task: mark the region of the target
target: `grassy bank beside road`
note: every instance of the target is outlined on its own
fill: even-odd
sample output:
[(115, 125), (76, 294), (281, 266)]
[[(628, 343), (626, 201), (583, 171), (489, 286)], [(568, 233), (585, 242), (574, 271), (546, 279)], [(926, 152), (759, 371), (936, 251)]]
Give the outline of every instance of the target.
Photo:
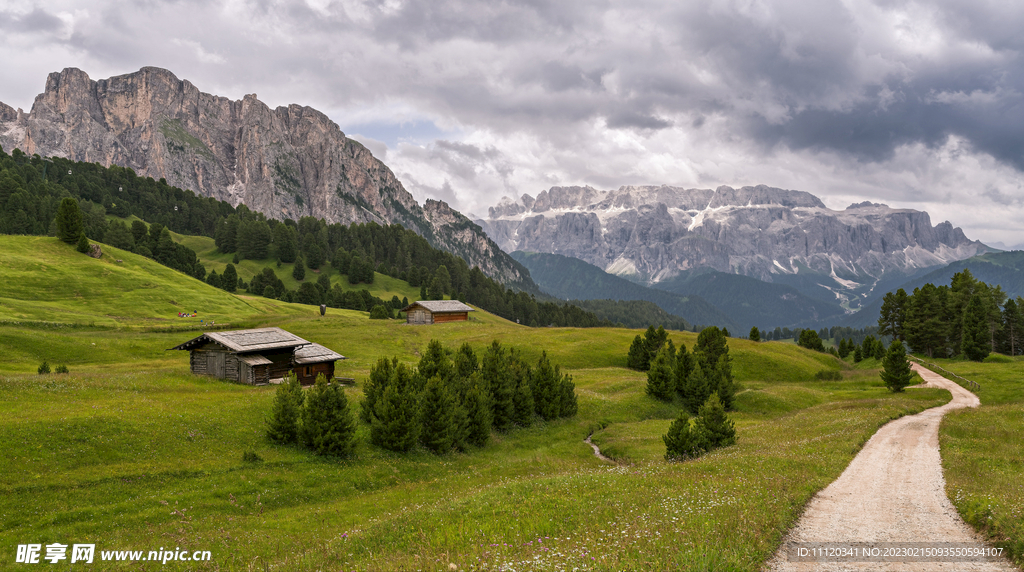
[(994, 545), (1004, 548), (1018, 566), (1024, 566), (1024, 448), (1024, 359), (992, 355), (985, 363), (945, 360), (930, 360), (957, 374), (980, 384), (982, 389), (976, 392), (982, 404), (978, 409), (960, 410), (947, 414), (941, 427), (940, 440), (947, 493), (965, 521), (985, 534)]

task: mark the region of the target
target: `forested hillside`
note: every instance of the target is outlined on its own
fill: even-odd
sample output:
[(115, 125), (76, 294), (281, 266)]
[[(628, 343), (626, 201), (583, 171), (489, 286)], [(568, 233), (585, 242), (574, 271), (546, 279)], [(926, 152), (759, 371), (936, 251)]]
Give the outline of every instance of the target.
[[(725, 327), (738, 331), (737, 323), (720, 310), (699, 296), (689, 295), (685, 296), (643, 286), (606, 272), (597, 267), (578, 259), (555, 254), (515, 251), (511, 256), (528, 268), (531, 276), (546, 293), (567, 300), (589, 300), (594, 302), (585, 306), (593, 311), (602, 308), (614, 309), (621, 316), (633, 310), (640, 310), (647, 314), (644, 305), (632, 304), (612, 305), (610, 300), (635, 301), (641, 300), (654, 303), (668, 314), (681, 318), (691, 325), (713, 325)], [(663, 323), (666, 318), (652, 316), (636, 322), (621, 322), (632, 327), (644, 327), (649, 324)], [(610, 316), (605, 316), (614, 321), (619, 321)]]
[[(209, 275), (194, 251), (171, 240), (170, 232), (213, 237), (220, 252), (236, 254), (236, 258), (280, 262), (317, 270), (328, 264), (355, 284), (373, 281), (374, 271), (398, 278), (422, 288), (423, 298), (457, 298), (524, 325), (549, 325), (586, 327), (613, 324), (575, 306), (536, 300), (537, 286), (529, 281), (527, 290), (514, 291), (486, 276), (476, 267), (470, 269), (463, 259), (432, 247), (423, 237), (399, 225), (382, 226), (375, 223), (343, 225), (305, 216), (297, 221), (269, 219), (244, 207), (202, 197), (152, 179), (139, 177), (130, 169), (26, 155), (17, 149), (9, 156), (0, 149), (0, 234), (56, 235), (55, 215), (62, 200), (68, 196), (78, 200), (83, 234), (89, 239), (141, 254), (199, 279), (214, 282), (230, 291), (251, 286), (235, 278), (225, 285), (222, 275)], [(306, 303), (346, 306), (343, 298), (331, 295), (328, 284), (310, 284), (293, 292), (277, 286), (268, 292), (262, 281), (251, 293)], [(134, 215), (138, 219), (130, 225), (118, 219)]]

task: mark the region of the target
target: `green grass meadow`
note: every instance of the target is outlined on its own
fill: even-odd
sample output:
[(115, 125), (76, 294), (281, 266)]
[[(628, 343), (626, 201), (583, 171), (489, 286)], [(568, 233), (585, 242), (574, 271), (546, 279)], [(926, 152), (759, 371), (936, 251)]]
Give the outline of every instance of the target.
[[(368, 313), (330, 309), (324, 318), (312, 307), (222, 292), (129, 253), (113, 252), (95, 261), (50, 238), (4, 236), (0, 238), (0, 311), (0, 465), (0, 569), (13, 569), (17, 544), (96, 543), (98, 550), (210, 549), (213, 561), (196, 565), (146, 562), (71, 566), (83, 570), (759, 570), (814, 493), (836, 478), (876, 429), (890, 419), (948, 402), (949, 392), (927, 388), (891, 395), (867, 363), (856, 368), (791, 344), (729, 339), (738, 391), (734, 415), (739, 443), (685, 463), (666, 463), (661, 438), (682, 406), (658, 402), (645, 394), (646, 375), (625, 368), (625, 356), (636, 329), (526, 328), (477, 310), (469, 322), (413, 327), (394, 320), (368, 320)], [(368, 427), (359, 425), (356, 455), (347, 461), (318, 457), (297, 448), (271, 444), (263, 435), (275, 389), (243, 386), (188, 374), (188, 353), (165, 350), (198, 334), (203, 326), (175, 314), (198, 309), (203, 318), (234, 327), (279, 326), (348, 356), (336, 374), (357, 379), (345, 393), (356, 408), (370, 367), (382, 355), (414, 364), (432, 337), (453, 348), (466, 341), (480, 352), (494, 339), (519, 348), (533, 361), (544, 351), (574, 377), (579, 403), (578, 416), (494, 435), (487, 447), (441, 457), (419, 450), (400, 456), (368, 445)], [(967, 418), (961, 435), (952, 429), (961, 415), (986, 414), (983, 409), (953, 416), (943, 427), (943, 446), (968, 450), (991, 435), (978, 433)], [(990, 461), (973, 466), (970, 480), (990, 469), (1005, 475), (1019, 460), (993, 453)], [(1008, 431), (1019, 426), (1019, 402), (993, 403)], [(36, 375), (42, 360), (69, 365), (71, 374)], [(590, 436), (616, 464), (598, 460), (583, 439)], [(821, 369), (841, 370), (842, 381), (813, 381)], [(673, 342), (691, 347), (697, 334), (671, 331)], [(979, 365), (1006, 368), (1007, 385), (1021, 363)], [(973, 490), (959, 485), (946, 467), (951, 490)], [(245, 452), (256, 453), (262, 461), (242, 461)], [(400, 282), (395, 293), (412, 290)]]
[(1018, 566), (1024, 567), (1024, 457), (1021, 450), (1024, 443), (1024, 359), (1019, 357), (991, 356), (984, 363), (944, 360), (930, 360), (967, 379), (978, 382), (982, 388), (976, 392), (982, 404), (980, 408), (951, 412), (944, 417), (940, 437), (947, 494), (965, 520), (988, 537), (994, 545), (1004, 548)]

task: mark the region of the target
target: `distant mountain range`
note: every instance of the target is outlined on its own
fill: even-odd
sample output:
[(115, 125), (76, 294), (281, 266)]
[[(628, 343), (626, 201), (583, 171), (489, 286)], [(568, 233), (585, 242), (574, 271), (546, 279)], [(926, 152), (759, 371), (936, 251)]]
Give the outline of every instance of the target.
[(271, 109), (251, 93), (238, 102), (204, 92), (162, 68), (146, 67), (136, 72), (96, 81), (79, 69), (71, 68), (48, 75), (45, 88), (28, 113), (0, 103), (0, 146), (9, 153), (17, 148), (30, 155), (53, 156), (130, 168), (140, 175), (165, 180), (172, 185), (252, 209), (277, 219), (311, 216), (341, 223), (365, 222), (398, 223), (419, 233), (435, 247), (457, 254), (493, 278), (510, 285), (534, 289), (524, 269), (496, 246), (476, 224), (443, 202), (429, 200), (421, 207), (388, 167), (357, 142), (346, 137), (337, 124), (312, 107), (296, 105)]
[(741, 325), (774, 326), (839, 319), (860, 309), (864, 303), (929, 270), (995, 250), (969, 238), (947, 221), (933, 226), (928, 213), (867, 202), (852, 205), (841, 211), (829, 209), (815, 196), (806, 192), (760, 186), (739, 188), (689, 189), (668, 186), (626, 187), (606, 192), (589, 187), (554, 187), (537, 195), (503, 200), (489, 210), (488, 218), (475, 220), (503, 250), (557, 254), (582, 260), (608, 273), (683, 296), (699, 295)]
[[(738, 331), (739, 325), (727, 314), (697, 295), (683, 296), (663, 290), (646, 287), (607, 273), (599, 268), (578, 259), (555, 254), (533, 253), (515, 251), (510, 254), (528, 269), (532, 278), (544, 292), (563, 300), (606, 300), (647, 301), (655, 304), (669, 314), (680, 317), (692, 325), (714, 325), (726, 327), (733, 331)], [(582, 302), (579, 306), (592, 310), (586, 304)], [(609, 319), (615, 319), (610, 316), (601, 315)], [(626, 322), (620, 319), (615, 321)]]

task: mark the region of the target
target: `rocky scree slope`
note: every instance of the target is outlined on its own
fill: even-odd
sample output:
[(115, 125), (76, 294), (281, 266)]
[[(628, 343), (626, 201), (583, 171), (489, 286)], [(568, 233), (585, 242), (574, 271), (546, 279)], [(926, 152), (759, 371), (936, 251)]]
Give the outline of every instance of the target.
[(166, 179), (169, 184), (255, 210), (277, 219), (311, 216), (345, 224), (357, 222), (398, 223), (424, 236), (433, 245), (463, 257), (471, 267), (477, 265), (488, 275), (509, 285), (533, 285), (525, 269), (498, 249), (478, 227), (442, 202), (431, 201), (422, 209), (388, 167), (357, 142), (346, 137), (337, 124), (312, 107), (296, 105), (271, 109), (251, 94), (238, 101), (201, 92), (196, 86), (161, 68), (145, 67), (137, 72), (96, 81), (77, 68), (49, 74), (44, 92), (37, 96), (29, 114), (0, 103), (0, 147), (9, 152), (18, 147), (26, 153), (128, 167), (140, 175)]

